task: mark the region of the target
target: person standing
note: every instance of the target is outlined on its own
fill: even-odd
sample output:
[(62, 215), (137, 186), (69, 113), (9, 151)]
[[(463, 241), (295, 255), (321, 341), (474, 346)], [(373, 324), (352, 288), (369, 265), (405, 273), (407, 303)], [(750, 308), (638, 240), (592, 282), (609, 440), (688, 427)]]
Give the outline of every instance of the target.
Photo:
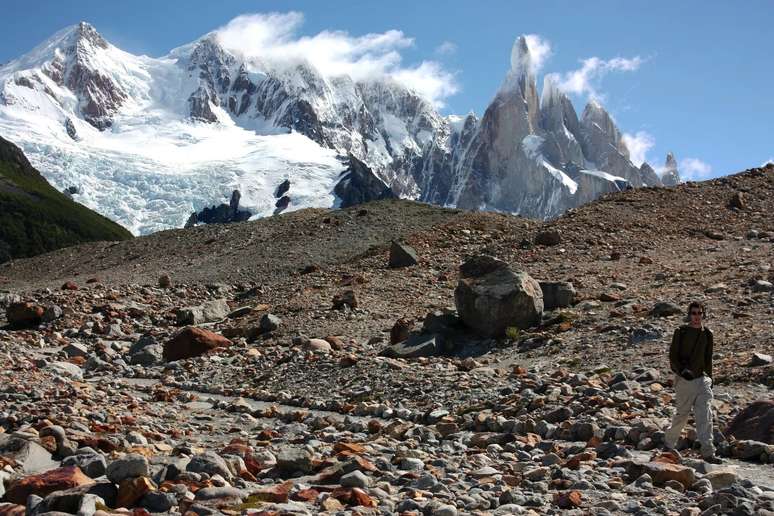
[(687, 422), (692, 411), (694, 412), (698, 439), (701, 446), (701, 454), (705, 461), (716, 464), (722, 461), (716, 456), (713, 440), (713, 420), (711, 403), (713, 398), (712, 361), (714, 339), (712, 331), (703, 325), (703, 321), (706, 311), (702, 303), (695, 301), (689, 304), (688, 311), (689, 324), (675, 330), (669, 352), (670, 368), (675, 373), (674, 386), (676, 397), (676, 412), (665, 435), (665, 448), (674, 451), (683, 428)]

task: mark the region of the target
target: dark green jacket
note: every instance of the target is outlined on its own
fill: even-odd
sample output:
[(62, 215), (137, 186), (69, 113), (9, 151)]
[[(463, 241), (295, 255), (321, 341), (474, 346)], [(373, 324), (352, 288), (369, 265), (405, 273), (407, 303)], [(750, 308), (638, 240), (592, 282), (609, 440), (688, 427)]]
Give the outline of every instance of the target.
[(695, 378), (705, 375), (712, 379), (713, 333), (706, 327), (699, 329), (686, 325), (675, 330), (670, 348), (670, 366), (673, 372), (679, 375), (684, 369), (690, 370)]

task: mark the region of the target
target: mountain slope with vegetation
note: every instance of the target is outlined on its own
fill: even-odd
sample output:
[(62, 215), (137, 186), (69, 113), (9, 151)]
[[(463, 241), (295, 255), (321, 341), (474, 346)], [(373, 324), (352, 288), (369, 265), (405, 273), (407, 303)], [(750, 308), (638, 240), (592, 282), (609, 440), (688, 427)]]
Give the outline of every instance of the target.
[(69, 198), (51, 186), (29, 162), (17, 146), (0, 137), (0, 263), (17, 258), (29, 257), (49, 251), (89, 241), (112, 240), (125, 240), (133, 237), (126, 229)]

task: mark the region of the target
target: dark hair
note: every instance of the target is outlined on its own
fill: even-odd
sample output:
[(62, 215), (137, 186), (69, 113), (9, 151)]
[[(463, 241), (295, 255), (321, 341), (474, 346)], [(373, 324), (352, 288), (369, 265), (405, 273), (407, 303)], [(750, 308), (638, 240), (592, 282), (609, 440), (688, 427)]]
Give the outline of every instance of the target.
[(696, 308), (700, 309), (703, 318), (704, 317), (706, 316), (706, 309), (705, 304), (699, 301), (692, 301), (688, 306), (687, 313), (687, 317), (690, 318), (690, 313), (692, 309)]

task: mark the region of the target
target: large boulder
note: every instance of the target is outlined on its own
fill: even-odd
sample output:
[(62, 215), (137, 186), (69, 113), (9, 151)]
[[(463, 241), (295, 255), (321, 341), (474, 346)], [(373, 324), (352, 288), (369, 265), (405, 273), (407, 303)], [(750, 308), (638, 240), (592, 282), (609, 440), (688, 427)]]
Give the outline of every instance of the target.
[(35, 304), (30, 302), (16, 302), (10, 304), (6, 310), (6, 318), (10, 326), (17, 329), (30, 328), (36, 327), (41, 323), (45, 311), (44, 307)]
[(768, 400), (760, 400), (749, 405), (737, 415), (729, 424), (726, 430), (726, 435), (741, 440), (750, 440), (774, 444), (774, 401)]
[(165, 361), (172, 361), (199, 356), (220, 347), (225, 347), (230, 345), (231, 341), (221, 335), (205, 329), (191, 326), (187, 326), (181, 330), (165, 343), (163, 353)]
[(461, 278), (455, 290), (455, 303), (459, 316), (466, 325), (484, 336), (501, 336), (509, 326), (524, 329), (533, 326), (540, 322), (543, 309), (543, 297), (540, 284), (525, 272), (511, 270), (505, 262), (486, 255), (480, 255), (467, 260), (460, 268)]

